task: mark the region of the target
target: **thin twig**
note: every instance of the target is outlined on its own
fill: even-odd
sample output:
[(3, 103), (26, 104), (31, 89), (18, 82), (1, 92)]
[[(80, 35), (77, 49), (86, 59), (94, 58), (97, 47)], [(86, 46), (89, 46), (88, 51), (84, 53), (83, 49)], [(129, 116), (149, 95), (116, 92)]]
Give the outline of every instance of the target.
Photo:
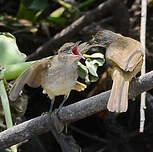
[[(145, 48), (146, 32), (146, 24), (147, 8), (147, 0), (142, 0), (141, 3), (141, 22), (140, 37), (140, 41), (144, 49), (144, 59), (141, 71), (141, 75), (144, 75), (146, 71), (146, 61)], [(145, 111), (146, 107), (145, 103), (146, 99), (146, 92), (143, 92), (141, 95), (140, 113), (140, 126), (139, 131), (142, 132), (144, 131), (145, 115)]]
[[(8, 129), (0, 133), (0, 149), (5, 148), (23, 141), (30, 138), (34, 135), (36, 135), (44, 133), (50, 130), (50, 126), (51, 126), (53, 122), (49, 120), (51, 119), (49, 114), (46, 114), (39, 117), (30, 120), (18, 125)], [(62, 108), (59, 112), (58, 115), (60, 121), (64, 123), (70, 123), (84, 118), (92, 115), (93, 114), (105, 109), (110, 94), (110, 90), (105, 92), (104, 92), (90, 98), (82, 100), (78, 102)], [(132, 81), (130, 85), (129, 94), (129, 99), (135, 98), (138, 95), (145, 91), (147, 91), (153, 88), (153, 71), (150, 72)]]
[[(13, 127), (13, 123), (11, 114), (9, 101), (8, 98), (4, 84), (4, 70), (1, 66), (0, 68), (2, 68), (0, 71), (0, 97), (2, 104), (3, 110), (4, 108), (5, 118), (7, 128), (9, 128)], [(11, 151), (12, 152), (17, 152), (17, 147), (18, 146), (14, 145), (10, 147)]]

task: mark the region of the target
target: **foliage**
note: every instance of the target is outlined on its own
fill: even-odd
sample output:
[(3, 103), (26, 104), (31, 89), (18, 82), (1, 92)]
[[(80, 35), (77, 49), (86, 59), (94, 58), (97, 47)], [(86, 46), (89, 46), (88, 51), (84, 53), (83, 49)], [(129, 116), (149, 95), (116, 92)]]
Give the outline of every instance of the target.
[(83, 80), (84, 78), (86, 83), (94, 82), (98, 80), (98, 76), (97, 72), (98, 66), (103, 66), (104, 62), (105, 62), (104, 55), (100, 53), (95, 53), (91, 55), (84, 54), (83, 56), (86, 58), (85, 65), (83, 65), (83, 64), (79, 62), (78, 67), (79, 71), (79, 75)]
[[(17, 77), (16, 73), (16, 69), (15, 72), (12, 72), (12, 64), (16, 64), (15, 68), (19, 67), (20, 63), (25, 61), (25, 59), (26, 55), (20, 52), (16, 44), (16, 40), (14, 36), (9, 33), (0, 33), (0, 69), (0, 97), (2, 104), (3, 109), (4, 111), (6, 124), (7, 128), (13, 127), (12, 117), (11, 115), (9, 102), (6, 91), (4, 84), (4, 82), (5, 78), (10, 79), (10, 77), (16, 78)], [(11, 151), (13, 152), (17, 152), (17, 148), (15, 144), (14, 146), (11, 147)], [(21, 65), (20, 67), (20, 72), (21, 70)], [(19, 71), (18, 69), (17, 71)]]
[(14, 36), (9, 33), (0, 33), (0, 64), (2, 65), (6, 65), (18, 63), (25, 61), (25, 59), (26, 55), (20, 52), (16, 44), (16, 40)]
[[(19, 19), (26, 19), (32, 22), (33, 23), (39, 22), (41, 20), (46, 21), (48, 23), (52, 25), (61, 26), (65, 25), (68, 23), (68, 19), (69, 19), (77, 14), (79, 14), (79, 10), (81, 10), (93, 4), (95, 0), (86, 0), (77, 4), (72, 4), (68, 2), (66, 2), (62, 0), (51, 0), (54, 2), (52, 2), (48, 0), (43, 0), (45, 1), (39, 0), (21, 0), (20, 2), (20, 6), (18, 10), (17, 15), (16, 17)], [(47, 16), (44, 19), (44, 17), (41, 19), (41, 16), (44, 11), (49, 8), (52, 3), (56, 3), (60, 5), (60, 7), (59, 7), (53, 11)]]

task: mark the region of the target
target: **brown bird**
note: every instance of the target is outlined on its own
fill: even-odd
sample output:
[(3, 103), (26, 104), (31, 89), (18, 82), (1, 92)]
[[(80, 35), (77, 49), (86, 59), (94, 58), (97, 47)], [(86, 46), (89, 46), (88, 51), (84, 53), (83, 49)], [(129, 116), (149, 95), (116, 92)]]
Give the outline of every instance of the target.
[(80, 52), (82, 48), (86, 46), (85, 45), (81, 45), (80, 46), (78, 42), (76, 43), (67, 43), (62, 46), (59, 50), (57, 55), (39, 60), (33, 64), (24, 72), (21, 75), (16, 81), (11, 90), (9, 96), (10, 100), (15, 101), (17, 98), (20, 92), (23, 88), (25, 84), (27, 84), (31, 87), (35, 88), (41, 86), (43, 89), (43, 93), (48, 94), (49, 98), (52, 100), (51, 105), (50, 111), (52, 111), (53, 103), (54, 105), (55, 96), (62, 95), (64, 95), (64, 99), (59, 108), (60, 109), (61, 108), (68, 97), (71, 90), (75, 90), (80, 91), (84, 90), (86, 87), (86, 85), (81, 83), (77, 81), (78, 76), (77, 71), (77, 66), (80, 59), (83, 58), (81, 53)]
[(141, 70), (141, 68), (143, 61), (143, 48), (140, 42), (129, 37), (125, 37), (119, 34), (112, 32), (108, 30), (104, 30), (97, 33), (94, 38), (94, 42), (97, 43), (103, 47), (106, 47), (106, 60), (110, 66), (111, 68), (111, 74), (113, 81), (113, 83), (111, 93), (108, 102), (107, 107), (109, 111), (114, 112), (126, 112), (128, 107), (128, 95), (129, 83), (133, 77), (135, 77), (137, 73)]

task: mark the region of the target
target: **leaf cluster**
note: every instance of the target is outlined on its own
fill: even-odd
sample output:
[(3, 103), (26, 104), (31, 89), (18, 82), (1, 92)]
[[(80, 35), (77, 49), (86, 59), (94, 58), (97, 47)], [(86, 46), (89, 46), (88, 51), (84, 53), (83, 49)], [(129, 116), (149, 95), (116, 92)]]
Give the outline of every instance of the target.
[(85, 65), (83, 65), (80, 61), (78, 64), (78, 72), (80, 77), (85, 80), (86, 83), (95, 82), (99, 79), (98, 78), (97, 70), (99, 66), (103, 66), (104, 62), (105, 62), (104, 55), (100, 53), (95, 53), (91, 55), (84, 54), (83, 56), (86, 58)]

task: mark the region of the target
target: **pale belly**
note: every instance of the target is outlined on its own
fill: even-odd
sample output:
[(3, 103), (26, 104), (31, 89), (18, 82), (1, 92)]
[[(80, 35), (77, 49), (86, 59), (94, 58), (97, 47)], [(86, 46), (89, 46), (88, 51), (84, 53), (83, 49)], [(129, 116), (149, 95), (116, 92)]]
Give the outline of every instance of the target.
[(64, 70), (60, 71), (57, 72), (51, 75), (46, 76), (46, 77), (43, 81), (42, 86), (44, 90), (44, 92), (48, 94), (50, 98), (54, 98), (55, 96), (62, 95), (67, 95), (69, 94), (71, 90), (74, 86), (78, 77), (77, 72), (77, 70), (72, 70), (70, 66), (69, 69)]
[(63, 78), (57, 78), (53, 83), (53, 81), (49, 83), (45, 89), (46, 89), (53, 94), (54, 94), (54, 96), (60, 95), (64, 95), (70, 92), (73, 87), (75, 84), (76, 79), (70, 79), (72, 80), (68, 79), (70, 80), (67, 79), (63, 80)]

